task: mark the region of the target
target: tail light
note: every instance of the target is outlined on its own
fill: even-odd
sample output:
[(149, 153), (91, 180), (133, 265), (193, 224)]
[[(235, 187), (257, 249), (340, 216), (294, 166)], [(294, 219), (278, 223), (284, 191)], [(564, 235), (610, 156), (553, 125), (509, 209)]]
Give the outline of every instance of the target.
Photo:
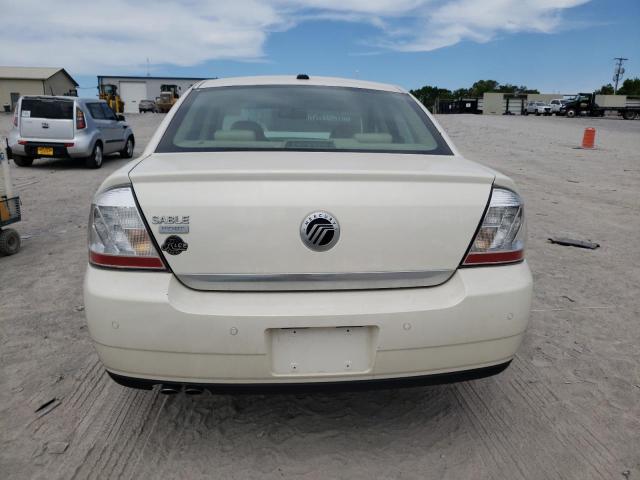
[(76, 129), (79, 130), (86, 128), (86, 124), (85, 117), (83, 112), (80, 108), (76, 107)]
[(92, 203), (89, 226), (89, 260), (91, 264), (103, 267), (116, 268), (167, 270), (164, 263), (159, 255), (155, 246), (138, 210), (131, 188), (127, 186), (110, 189), (98, 195)]
[(491, 194), (491, 199), (483, 220), (469, 251), (462, 266), (514, 263), (524, 259), (524, 246), (526, 231), (524, 220), (524, 205), (520, 195), (508, 189), (494, 187)]

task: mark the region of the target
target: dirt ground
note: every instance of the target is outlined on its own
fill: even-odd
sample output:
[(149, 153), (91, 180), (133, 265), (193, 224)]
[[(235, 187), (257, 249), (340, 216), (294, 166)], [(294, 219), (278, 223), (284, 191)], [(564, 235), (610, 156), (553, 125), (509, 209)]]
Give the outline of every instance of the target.
[[(9, 479), (96, 478), (258, 478), (539, 479), (640, 479), (640, 156), (640, 121), (520, 117), (452, 115), (438, 117), (464, 155), (507, 173), (519, 183), (527, 204), (529, 240), (527, 254), (535, 279), (535, 295), (529, 331), (511, 367), (498, 377), (452, 385), (375, 392), (260, 396), (169, 396), (119, 387), (105, 375), (88, 338), (82, 305), (81, 282), (86, 263), (86, 224), (91, 197), (101, 180), (125, 162), (117, 158), (106, 160), (102, 170), (88, 170), (70, 160), (37, 161), (31, 169), (12, 166), (16, 188), (23, 201), (24, 221), (16, 225), (23, 237), (23, 250), (17, 255), (0, 259), (0, 477)], [(162, 117), (158, 114), (128, 116), (138, 140), (138, 154)], [(602, 247), (593, 251), (548, 244), (550, 236), (567, 236), (599, 242)], [(590, 151), (576, 149), (585, 126), (596, 126), (598, 150)], [(10, 126), (10, 117), (0, 116), (0, 137)]]

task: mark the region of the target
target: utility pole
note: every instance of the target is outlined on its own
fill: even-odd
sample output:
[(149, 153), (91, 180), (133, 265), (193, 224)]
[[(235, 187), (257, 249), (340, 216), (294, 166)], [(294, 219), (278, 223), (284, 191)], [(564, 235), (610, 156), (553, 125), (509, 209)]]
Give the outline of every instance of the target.
[(616, 60), (616, 66), (615, 66), (613, 79), (614, 83), (614, 94), (617, 94), (618, 86), (620, 80), (625, 72), (625, 70), (623, 67), (623, 63), (629, 59), (627, 58), (617, 57), (613, 59)]

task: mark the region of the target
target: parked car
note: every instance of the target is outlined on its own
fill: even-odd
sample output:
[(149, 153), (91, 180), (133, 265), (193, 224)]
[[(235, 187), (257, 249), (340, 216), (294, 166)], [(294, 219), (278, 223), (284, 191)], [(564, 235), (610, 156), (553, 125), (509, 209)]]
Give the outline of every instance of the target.
[(569, 99), (552, 99), (549, 103), (550, 108), (551, 106), (551, 113), (553, 114), (557, 114), (561, 111), (562, 107), (568, 100)]
[(155, 101), (151, 100), (140, 100), (139, 105), (139, 113), (143, 113), (148, 112), (154, 113), (158, 112), (158, 109)]
[(132, 158), (135, 140), (131, 127), (126, 122), (124, 116), (115, 114), (104, 100), (57, 96), (23, 96), (19, 100), (14, 112), (13, 125), (8, 137), (8, 151), (16, 165), (24, 167), (32, 165), (34, 159), (45, 157), (58, 157), (80, 159), (90, 168), (101, 168), (104, 155), (119, 153), (122, 158)]
[(542, 115), (551, 115), (551, 106), (546, 104), (541, 101), (529, 101), (527, 104), (523, 113), (524, 115), (533, 114), (537, 116)]
[(213, 79), (197, 84), (180, 98), (137, 162), (116, 171), (105, 180), (94, 197), (89, 224), (89, 262), (84, 283), (84, 303), (89, 330), (98, 354), (112, 378), (124, 386), (149, 389), (160, 383), (162, 393), (253, 388), (370, 384), (429, 383), (471, 379), (495, 374), (507, 367), (523, 338), (530, 311), (533, 279), (524, 257), (525, 229), (524, 203), (511, 178), (463, 158), (431, 114), (407, 92), (395, 86), (355, 80), (301, 76)]

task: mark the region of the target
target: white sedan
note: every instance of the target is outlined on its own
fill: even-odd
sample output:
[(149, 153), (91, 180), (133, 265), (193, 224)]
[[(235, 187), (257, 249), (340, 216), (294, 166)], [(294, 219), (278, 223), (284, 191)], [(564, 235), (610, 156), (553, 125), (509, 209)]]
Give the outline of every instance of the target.
[(532, 278), (524, 254), (525, 230), (523, 201), (510, 178), (463, 158), (429, 112), (407, 92), (395, 86), (362, 81), (300, 75), (207, 80), (193, 86), (170, 111), (140, 157), (109, 176), (95, 194), (90, 217), (89, 262), (83, 287), (89, 330), (104, 366), (115, 381), (125, 386), (148, 389), (158, 384), (164, 393), (295, 387), (363, 386), (436, 383), (477, 378), (499, 373), (509, 365), (526, 332), (532, 293)]

